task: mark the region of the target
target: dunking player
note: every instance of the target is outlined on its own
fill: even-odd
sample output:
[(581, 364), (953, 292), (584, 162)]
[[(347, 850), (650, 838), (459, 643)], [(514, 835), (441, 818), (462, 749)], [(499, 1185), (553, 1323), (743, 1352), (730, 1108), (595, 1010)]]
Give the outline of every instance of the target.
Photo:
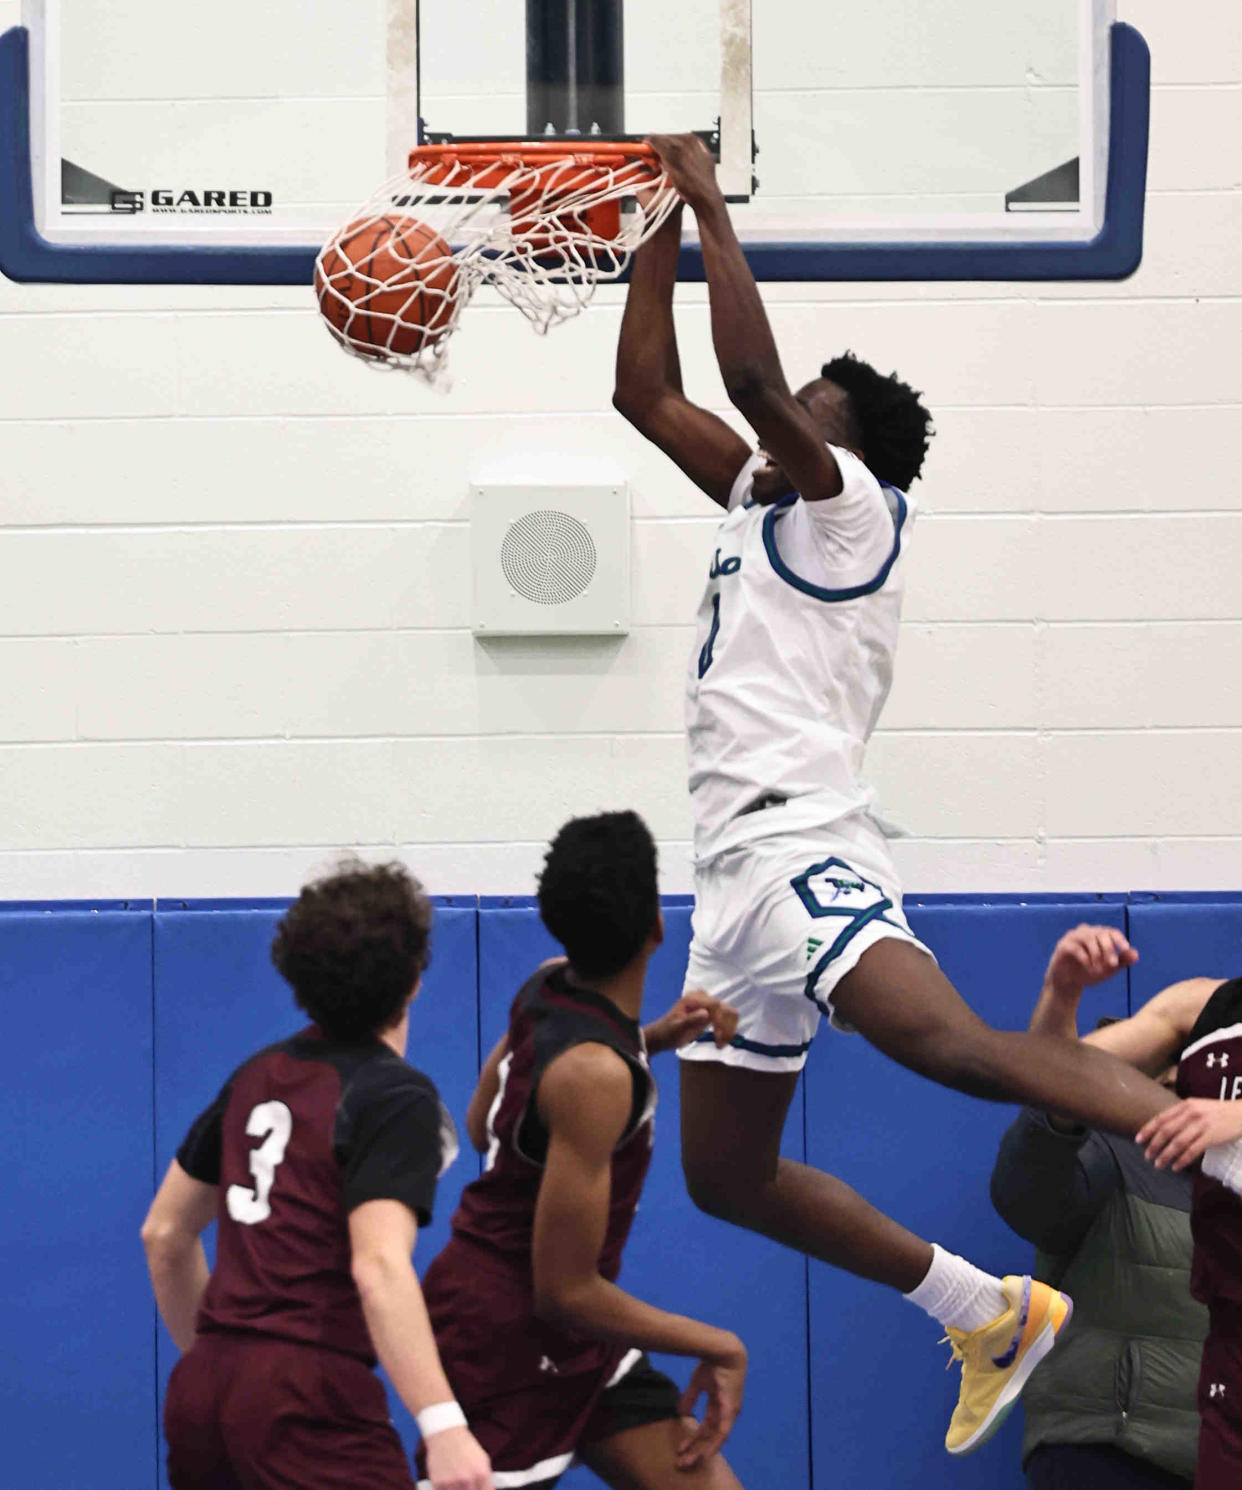
[(1068, 1315), (1066, 1299), (1028, 1278), (997, 1279), (908, 1232), (833, 1177), (779, 1156), (780, 1137), (798, 1076), (821, 1015), (859, 1032), (892, 1058), (946, 1085), (980, 1096), (1038, 1104), (1131, 1136), (1174, 1097), (1098, 1050), (990, 1029), (971, 1012), (905, 923), (896, 873), (860, 766), (891, 681), (912, 500), (904, 492), (922, 468), (930, 419), (912, 388), (846, 355), (795, 394), (788, 388), (763, 307), (701, 142), (687, 135), (654, 141), (676, 188), (696, 213), (709, 289), (712, 335), (726, 391), (762, 443), (758, 455), (724, 421), (690, 403), (682, 389), (672, 313), (680, 234), (679, 213), (636, 256), (617, 357), (616, 407), (727, 512), (718, 533), (689, 670), (687, 702), (691, 799), (695, 817), (696, 903), (688, 979), (738, 1010), (741, 1026), (729, 1048), (698, 1042), (682, 1052), (683, 1163), (693, 1199), (708, 1211), (902, 1292), (944, 1325), (964, 1365), (961, 1396), (945, 1442), (951, 1453), (969, 1452), (991, 1435)]
[[(164, 1415), (172, 1490), (354, 1490), (412, 1490), (414, 1482), (373, 1367), (378, 1354), (403, 1401), (419, 1418), (434, 1490), (492, 1490), (487, 1457), (469, 1432), (444, 1377), (411, 1258), (418, 1227), (428, 1223), (438, 1176), (457, 1151), (453, 1129), (430, 1080), (405, 1062), (409, 1008), (426, 960), (432, 906), (401, 866), (355, 865), (305, 888), (278, 928), (271, 955), (313, 1026), (243, 1062), (191, 1129), (168, 1171), (142, 1229), (159, 1311), (183, 1354), (170, 1379)], [(218, 1220), (217, 1262), (209, 1277), (200, 1234)]]
[[(425, 1275), (425, 1294), (447, 1374), (495, 1468), (498, 1486), (550, 1487), (577, 1457), (616, 1490), (736, 1490), (739, 1483), (717, 1452), (740, 1406), (747, 1355), (736, 1335), (647, 1305), (616, 1286), (622, 1253), (650, 1160), (655, 1090), (646, 1056), (706, 1033), (727, 1043), (737, 1019), (713, 999), (691, 993), (644, 1031), (639, 1024), (647, 962), (662, 938), (654, 844), (643, 822), (631, 812), (570, 821), (548, 850), (539, 886), (540, 915), (568, 956), (537, 968), (514, 999), (508, 1031), (487, 1060), (467, 1118), (471, 1139), (487, 1156), (487, 1172), (467, 1188), (453, 1222), (453, 1238)], [(685, 1396), (647, 1361), (647, 1349), (695, 1357), (699, 1362)], [(701, 1426), (687, 1416), (701, 1392), (709, 1404)]]
[[(1194, 977), (1163, 989), (1133, 1016), (1083, 1037), (1085, 1042), (1110, 1051), (1152, 1075), (1177, 1065), (1177, 1089), (1187, 1099), (1150, 1121), (1137, 1136), (1157, 1166), (1181, 1170), (1202, 1159), (1201, 1171), (1195, 1176), (1191, 1218), (1194, 1241), (1192, 1292), (1208, 1306), (1210, 1323), (1199, 1381), (1200, 1436), (1196, 1490), (1236, 1490), (1242, 1483), (1242, 1199), (1226, 1185), (1237, 1185), (1242, 1121), (1242, 979)], [(1053, 953), (1031, 1027), (1061, 1038), (1077, 1039), (1077, 1009), (1083, 990), (1111, 976), (1119, 960), (1131, 964), (1137, 957), (1120, 933), (1108, 928), (1083, 926), (1061, 939)]]

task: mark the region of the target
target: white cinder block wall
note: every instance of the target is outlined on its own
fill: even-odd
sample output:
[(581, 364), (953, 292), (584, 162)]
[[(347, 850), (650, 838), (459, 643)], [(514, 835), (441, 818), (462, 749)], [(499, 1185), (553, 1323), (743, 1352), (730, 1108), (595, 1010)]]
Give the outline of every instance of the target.
[[(446, 398), (365, 371), (333, 351), (301, 291), (0, 285), (0, 897), (285, 893), (341, 844), (406, 855), (436, 891), (528, 892), (541, 843), (569, 812), (633, 804), (663, 840), (666, 889), (688, 889), (680, 689), (695, 602), (712, 546), (713, 509), (610, 412), (611, 364), (621, 305), (616, 294), (544, 342), (500, 306), (472, 309), (455, 351), (456, 386)], [(1242, 355), (1242, 7), (1218, 0), (1186, 13), (1159, 0), (1127, 0), (1122, 12), (1148, 35), (1155, 69), (1148, 250), (1141, 274), (1122, 286), (780, 286), (766, 296), (791, 377), (811, 376), (824, 356), (848, 346), (925, 387), (940, 428), (924, 484), (898, 683), (870, 760), (886, 806), (913, 831), (898, 850), (911, 890), (1225, 888), (1242, 880)], [(467, 631), (467, 483), (488, 479), (630, 482), (634, 511), (634, 632), (624, 641), (475, 642)], [(680, 297), (679, 323), (688, 389), (719, 409), (725, 404), (710, 352), (703, 290), (691, 286)]]

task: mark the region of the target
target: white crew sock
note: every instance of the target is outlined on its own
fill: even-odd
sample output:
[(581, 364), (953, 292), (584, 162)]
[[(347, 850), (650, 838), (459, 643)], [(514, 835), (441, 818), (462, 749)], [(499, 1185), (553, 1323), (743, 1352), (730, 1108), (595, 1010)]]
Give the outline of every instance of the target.
[(1215, 1178), (1236, 1194), (1242, 1195), (1242, 1139), (1236, 1139), (1229, 1142), (1210, 1146), (1203, 1153), (1201, 1165), (1204, 1174)]
[(982, 1271), (966, 1260), (933, 1244), (933, 1259), (927, 1274), (918, 1287), (903, 1297), (925, 1310), (944, 1327), (970, 1332), (991, 1323), (1008, 1310), (1011, 1304), (1003, 1291), (1000, 1280)]

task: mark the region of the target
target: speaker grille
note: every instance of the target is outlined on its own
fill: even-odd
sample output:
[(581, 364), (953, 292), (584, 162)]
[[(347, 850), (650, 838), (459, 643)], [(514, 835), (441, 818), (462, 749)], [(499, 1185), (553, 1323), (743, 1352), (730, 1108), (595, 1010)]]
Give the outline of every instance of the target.
[(508, 528), (501, 546), (501, 565), (506, 580), (513, 590), (527, 600), (543, 605), (565, 604), (581, 595), (592, 581), (597, 568), (597, 553), (590, 531), (581, 521), (566, 513), (553, 510), (538, 510), (525, 515)]

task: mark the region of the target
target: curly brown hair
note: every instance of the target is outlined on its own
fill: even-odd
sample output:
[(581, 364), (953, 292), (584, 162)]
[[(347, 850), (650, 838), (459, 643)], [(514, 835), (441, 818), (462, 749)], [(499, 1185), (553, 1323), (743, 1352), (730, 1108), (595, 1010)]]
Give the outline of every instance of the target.
[(272, 963), (292, 987), (296, 1002), (331, 1039), (354, 1040), (386, 1030), (398, 1020), (428, 961), (432, 906), (419, 881), (400, 863), (370, 865), (347, 859), (327, 876), (305, 886), (278, 926), (271, 948)]

